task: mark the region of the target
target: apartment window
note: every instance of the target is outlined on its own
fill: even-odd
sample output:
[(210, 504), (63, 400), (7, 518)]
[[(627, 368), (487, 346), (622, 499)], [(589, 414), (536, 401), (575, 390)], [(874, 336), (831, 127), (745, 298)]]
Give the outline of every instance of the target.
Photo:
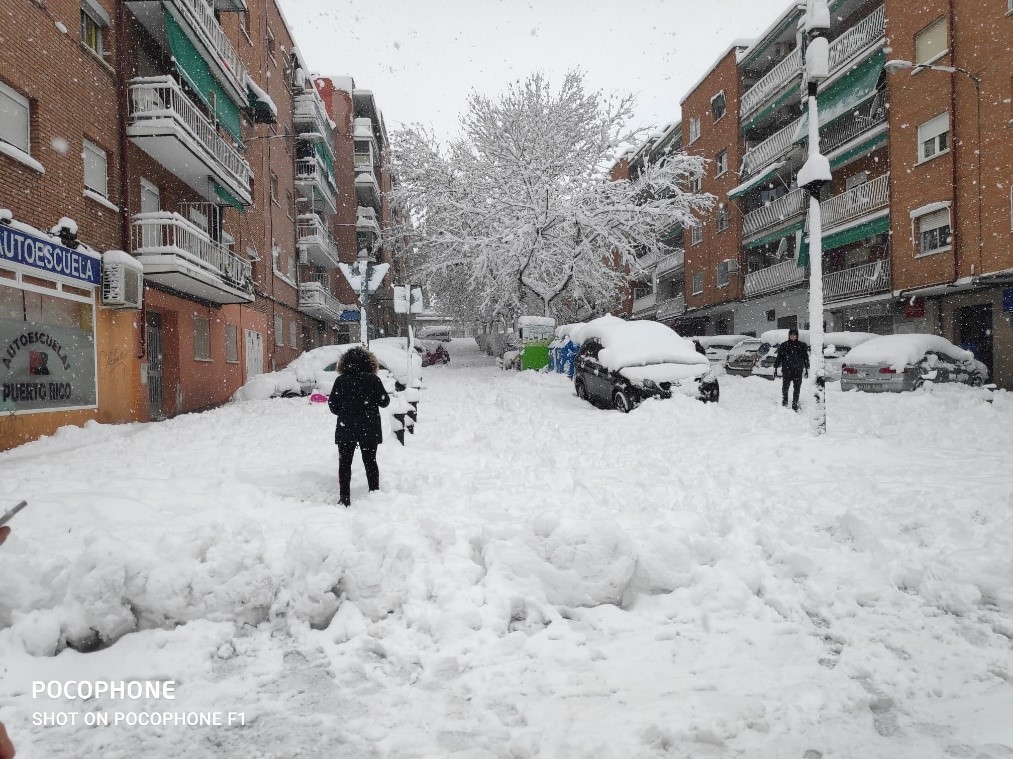
[(273, 172), (270, 173), (270, 196), (272, 201), (277, 203), (279, 195), (279, 181), (277, 175)]
[(690, 181), (690, 191), (693, 193), (700, 193), (702, 190), (702, 177), (698, 176), (694, 176)]
[(108, 197), (108, 187), (107, 154), (103, 149), (88, 139), (83, 139), (84, 187), (104, 197)]
[(201, 361), (211, 361), (210, 333), (210, 319), (200, 316), (195, 316), (194, 325), (194, 359)]
[(289, 347), (293, 349), (297, 348), (298, 327), (298, 323), (294, 320), (290, 323), (289, 338)]
[(275, 344), (278, 347), (284, 347), (284, 321), (282, 315), (275, 315), (274, 322)]
[(948, 207), (924, 215), (916, 219), (919, 237), (919, 255), (927, 255), (948, 250), (951, 246), (950, 210)]
[(703, 231), (702, 224), (695, 224), (691, 229), (691, 244), (696, 245), (702, 242), (703, 235)]
[(81, 37), (83, 44), (98, 56), (102, 56), (104, 51), (103, 44), (103, 26), (100, 21), (96, 18), (87, 9), (81, 8)]
[(722, 151), (716, 156), (715, 163), (716, 172), (714, 176), (719, 177), (726, 173), (728, 169), (727, 164), (727, 151)]
[(727, 206), (723, 204), (719, 204), (717, 215), (717, 232), (723, 232), (729, 227), (729, 215)]
[(690, 122), (690, 128), (689, 133), (690, 137), (689, 141), (691, 145), (695, 141), (700, 137), (700, 117), (693, 117)]
[(288, 214), (290, 218), (294, 220), (296, 215), (295, 206), (295, 201), (293, 193), (290, 191), (286, 191), (286, 205)]
[(717, 265), (716, 270), (716, 279), (717, 287), (722, 288), (728, 286), (729, 282), (729, 269), (728, 262), (725, 261)]
[(231, 324), (225, 324), (225, 331), (226, 361), (229, 363), (239, 363), (238, 346), (238, 326)]
[(949, 117), (948, 113), (943, 113), (918, 127), (918, 156), (919, 162), (928, 160), (949, 150)]
[(251, 28), (250, 15), (248, 10), (240, 11), (240, 23), (241, 29), (248, 40), (251, 40)]
[(27, 98), (4, 84), (0, 81), (0, 139), (25, 153), (30, 155), (30, 104)]
[(273, 62), (277, 65), (275, 59), (275, 39), (272, 33), (268, 31), (266, 42), (267, 44), (267, 51)]
[(703, 273), (698, 273), (693, 275), (692, 282), (692, 294), (696, 295), (702, 293), (704, 288), (704, 277)]
[(948, 49), (948, 29), (946, 17), (942, 17), (917, 34), (915, 38), (916, 48), (916, 64), (922, 64), (931, 63), (945, 54)]
[(715, 122), (721, 119), (726, 114), (726, 96), (724, 91), (722, 90), (711, 99), (711, 111)]
[(868, 182), (869, 174), (866, 170), (855, 174), (846, 178), (845, 183), (845, 191), (849, 191)]

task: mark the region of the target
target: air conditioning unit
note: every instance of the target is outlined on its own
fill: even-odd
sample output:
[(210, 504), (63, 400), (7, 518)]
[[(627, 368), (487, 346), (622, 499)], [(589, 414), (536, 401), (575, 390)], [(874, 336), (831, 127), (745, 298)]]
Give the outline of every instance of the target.
[(102, 305), (109, 308), (122, 309), (140, 309), (143, 297), (143, 265), (132, 256), (122, 251), (112, 250), (103, 254), (102, 261), (103, 276), (102, 281)]
[(724, 262), (727, 267), (728, 274), (738, 274), (740, 269), (739, 262), (735, 259), (726, 259)]

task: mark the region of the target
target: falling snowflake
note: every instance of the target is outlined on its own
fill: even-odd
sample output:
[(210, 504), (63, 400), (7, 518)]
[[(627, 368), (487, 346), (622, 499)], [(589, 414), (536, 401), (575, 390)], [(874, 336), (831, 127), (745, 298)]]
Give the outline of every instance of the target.
[(70, 146), (68, 141), (62, 137), (57, 136), (52, 138), (51, 142), (51, 146), (54, 151), (61, 155), (65, 155), (68, 153)]

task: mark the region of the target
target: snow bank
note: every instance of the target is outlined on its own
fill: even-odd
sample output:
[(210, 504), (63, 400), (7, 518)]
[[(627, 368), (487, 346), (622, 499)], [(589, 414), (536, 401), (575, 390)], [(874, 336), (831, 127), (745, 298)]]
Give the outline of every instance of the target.
[(877, 337), (853, 348), (848, 354), (846, 362), (850, 365), (888, 365), (900, 372), (906, 366), (917, 364), (929, 351), (936, 352), (962, 362), (972, 361), (974, 357), (971, 352), (957, 347), (943, 337), (926, 334), (897, 334)]
[(708, 359), (697, 352), (692, 341), (681, 337), (673, 330), (657, 321), (626, 321), (610, 315), (606, 315), (590, 322), (578, 331), (580, 342), (596, 337), (603, 345), (598, 359), (606, 366), (614, 370), (626, 367), (660, 363), (709, 364)]

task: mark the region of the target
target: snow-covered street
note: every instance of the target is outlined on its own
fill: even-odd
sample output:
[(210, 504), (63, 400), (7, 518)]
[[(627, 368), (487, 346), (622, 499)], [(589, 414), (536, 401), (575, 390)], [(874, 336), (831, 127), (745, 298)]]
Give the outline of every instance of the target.
[[(1010, 757), (1013, 749), (1013, 397), (959, 386), (899, 395), (828, 392), (829, 435), (814, 439), (805, 419), (779, 407), (779, 383), (722, 376), (720, 405), (683, 398), (648, 403), (626, 416), (578, 401), (565, 376), (501, 371), (469, 340), (456, 340), (451, 365), (427, 368), (416, 433), (403, 449), (388, 431), (379, 452), (382, 493), (368, 494), (359, 458), (353, 468), (352, 509), (339, 508), (333, 420), (325, 405), (298, 398), (241, 403), (160, 423), (74, 428), (0, 455), (0, 508), (28, 500), (0, 554), (0, 715), (24, 759), (68, 757), (596, 757), (863, 757)], [(244, 726), (36, 726), (38, 712), (204, 712), (243, 713)], [(32, 683), (52, 680), (175, 680), (176, 699), (125, 701), (33, 698)], [(64, 647), (68, 639), (84, 650), (97, 635), (117, 642), (86, 653)]]

